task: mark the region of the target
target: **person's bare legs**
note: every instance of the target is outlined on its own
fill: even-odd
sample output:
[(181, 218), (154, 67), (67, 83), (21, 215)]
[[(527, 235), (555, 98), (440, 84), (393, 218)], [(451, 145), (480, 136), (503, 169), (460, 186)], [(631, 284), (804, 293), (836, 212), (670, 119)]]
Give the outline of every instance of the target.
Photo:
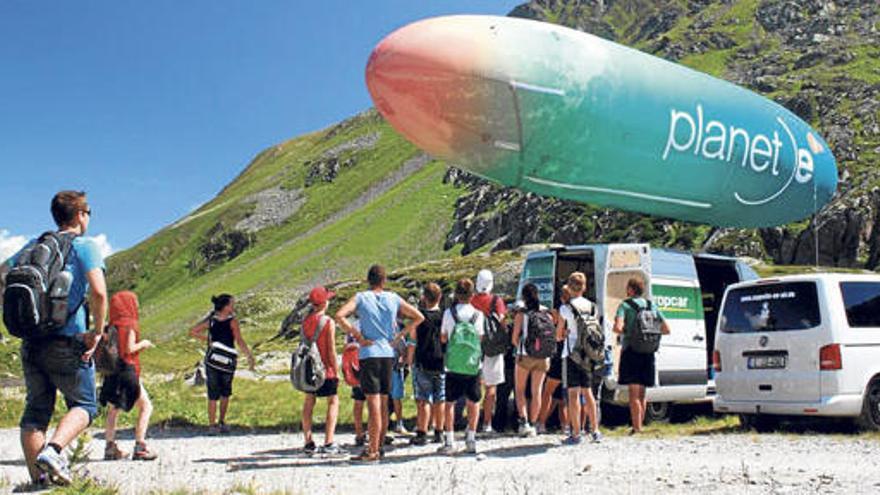
[(313, 441), (312, 436), (312, 418), (315, 402), (316, 400), (314, 394), (305, 394), (304, 404), (303, 404), (302, 427), (304, 435), (304, 443), (307, 444)]
[(628, 385), (630, 411), (632, 427), (635, 432), (639, 432), (642, 430), (644, 414), (642, 396), (644, 392), (644, 387), (637, 384)]
[(531, 395), (532, 399), (529, 405), (529, 420), (532, 424), (537, 421), (542, 405), (541, 400), (543, 389), (543, 383), (546, 372), (542, 371), (533, 370), (530, 375), (531, 377)]
[(383, 411), (383, 402), (385, 402), (387, 411), (387, 402), (382, 400), (386, 397), (380, 394), (366, 394), (366, 400), (368, 416), (369, 454), (377, 454), (384, 438), (382, 433)]
[(109, 405), (105, 425), (105, 441), (108, 443), (115, 441), (115, 437), (117, 422), (118, 414), (119, 410), (115, 407), (113, 405)]
[(515, 369), (515, 400), (518, 417), (528, 420), (527, 409), (527, 403), (525, 395), (525, 390), (527, 381), (529, 374), (529, 370), (517, 365)]
[(402, 404), (401, 400), (396, 399), (392, 401), (395, 418), (396, 421), (401, 422), (403, 419)]
[(445, 412), (445, 402), (435, 402), (431, 407), (432, 412), (435, 431), (443, 431), (444, 429), (446, 415)]
[(581, 425), (585, 425), (587, 420), (589, 419), (591, 431), (595, 432), (599, 432), (599, 426), (598, 403), (591, 388), (586, 387), (581, 390), (583, 390), (586, 404), (585, 405), (585, 417), (582, 411)]
[(644, 425), (647, 407), (646, 394), (646, 390), (644, 386), (640, 386), (640, 393), (639, 397), (641, 416), (641, 424)]
[(339, 408), (339, 402), (338, 395), (333, 395), (328, 398), (328, 402), (325, 431), (325, 446), (334, 443), (335, 430), (337, 424)]
[(485, 396), (483, 402), (483, 424), (485, 428), (491, 425), (492, 417), (494, 413), (497, 395), (497, 385), (487, 385), (485, 388)]
[(148, 394), (143, 386), (141, 386), (141, 393), (139, 398), (135, 405), (139, 409), (137, 422), (135, 428), (135, 441), (138, 443), (144, 443), (151, 415), (153, 411), (153, 406)]
[(219, 422), (222, 424), (226, 424), (226, 417), (229, 405), (230, 397), (226, 396), (227, 397), (221, 397), (220, 402), (220, 409)]
[(468, 416), (468, 429), (473, 432), (475, 432), (477, 428), (479, 420), (479, 403), (468, 400), (466, 403), (466, 408)]
[(389, 395), (381, 395), (381, 416), (380, 435), (380, 439), (379, 447), (383, 446), (387, 435), (390, 417), (390, 412)]
[(559, 386), (561, 382), (558, 380), (548, 378), (546, 385), (544, 388), (542, 398), (542, 407), (538, 419), (538, 423), (545, 424), (549, 418), (549, 417), (552, 412), (554, 404), (553, 395), (555, 391)]
[(454, 432), (454, 422), (455, 410), (454, 412), (455, 402), (445, 402), (444, 413), (445, 432)]
[(212, 427), (216, 425), (217, 400), (208, 400), (208, 411), (209, 427)]
[(567, 392), (568, 398), (568, 416), (570, 421), (571, 435), (572, 437), (576, 437), (580, 436), (581, 427), (580, 422), (581, 413), (580, 394), (582, 389), (579, 387), (570, 387)]
[(41, 474), (40, 470), (36, 468), (35, 461), (37, 456), (44, 447), (46, 442), (46, 434), (45, 430), (31, 429), (22, 429), (20, 432), (20, 439), (27, 467), (31, 479), (34, 483), (39, 480)]
[(417, 400), (417, 409), (416, 430), (419, 432), (426, 432), (428, 427), (428, 423), (430, 414), (431, 405), (427, 401), (423, 400)]
[(363, 419), (364, 401), (358, 401), (354, 401), (352, 414), (355, 425), (355, 431), (356, 437), (362, 437), (364, 434)]

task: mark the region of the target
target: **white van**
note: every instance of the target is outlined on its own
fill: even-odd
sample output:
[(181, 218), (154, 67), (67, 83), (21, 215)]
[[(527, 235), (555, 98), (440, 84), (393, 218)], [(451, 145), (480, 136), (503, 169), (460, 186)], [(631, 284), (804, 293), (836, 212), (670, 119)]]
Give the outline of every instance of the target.
[(517, 297), (526, 283), (533, 283), (538, 287), (542, 302), (547, 307), (558, 308), (560, 290), (572, 272), (581, 270), (588, 278), (586, 297), (596, 302), (609, 347), (611, 362), (600, 393), (605, 402), (621, 405), (627, 402), (627, 387), (617, 385), (617, 364), (620, 351), (619, 340), (612, 330), (615, 312), (625, 297), (626, 282), (633, 276), (640, 276), (645, 281), (648, 294), (667, 319), (671, 328), (671, 334), (663, 337), (657, 356), (657, 386), (647, 389), (649, 405), (647, 416), (654, 421), (669, 417), (674, 403), (691, 403), (710, 400), (714, 392), (711, 376), (711, 363), (717, 308), (726, 287), (744, 280), (758, 279), (757, 274), (746, 264), (735, 258), (654, 248), (646, 244), (594, 244), (596, 245), (557, 246), (528, 255), (520, 279)]
[(741, 414), (744, 425), (763, 429), (771, 427), (779, 415), (855, 417), (864, 428), (880, 430), (880, 275), (814, 274), (766, 279), (733, 285), (726, 292), (718, 325), (714, 356), (718, 396), (713, 404), (716, 412)]

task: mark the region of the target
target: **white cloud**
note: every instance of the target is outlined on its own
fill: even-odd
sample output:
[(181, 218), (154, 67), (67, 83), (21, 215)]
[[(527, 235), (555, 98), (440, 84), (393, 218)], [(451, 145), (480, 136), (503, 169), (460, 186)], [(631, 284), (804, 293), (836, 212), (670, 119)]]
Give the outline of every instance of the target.
[(92, 239), (98, 247), (101, 254), (102, 258), (106, 258), (113, 254), (114, 250), (108, 240), (106, 234), (99, 234), (92, 237)]
[(12, 235), (8, 230), (0, 229), (0, 262), (4, 261), (17, 252), (25, 245), (28, 239), (24, 236)]

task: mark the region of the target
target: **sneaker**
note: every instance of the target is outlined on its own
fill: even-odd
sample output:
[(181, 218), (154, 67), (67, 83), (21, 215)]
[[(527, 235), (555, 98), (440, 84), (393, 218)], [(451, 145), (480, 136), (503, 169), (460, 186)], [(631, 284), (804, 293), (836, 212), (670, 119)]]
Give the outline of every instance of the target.
[(229, 426), (224, 423), (220, 423), (219, 428), (219, 433), (222, 435), (229, 434), (230, 430)]
[(524, 436), (529, 437), (535, 437), (537, 434), (535, 426), (534, 426), (527, 423), (525, 425), (525, 432)]
[(594, 431), (590, 433), (590, 438), (592, 443), (601, 443), (604, 437), (603, 436), (600, 431)]
[(409, 434), (409, 432), (405, 427), (403, 423), (404, 422), (398, 422), (394, 430), (396, 434), (407, 435)]
[(210, 436), (215, 436), (219, 434), (219, 427), (216, 425), (209, 425), (207, 430), (207, 434)]
[(428, 442), (428, 438), (425, 432), (417, 432), (416, 436), (410, 439), (410, 445), (417, 446), (425, 446)]
[(325, 455), (333, 457), (342, 456), (347, 454), (347, 452), (334, 442), (334, 443), (329, 444), (322, 446), (321, 452)]
[(357, 447), (361, 447), (366, 445), (366, 435), (360, 435), (355, 437), (355, 446)]
[(535, 427), (536, 433), (537, 434), (545, 434), (547, 433), (547, 429), (545, 424), (543, 423), (536, 423)]
[(364, 450), (362, 453), (352, 458), (351, 460), (359, 463), (374, 464), (380, 462), (380, 454), (368, 452), (368, 450)]
[(36, 467), (41, 471), (47, 475), (51, 483), (61, 486), (69, 485), (72, 481), (72, 476), (67, 459), (62, 455), (56, 452), (55, 449), (47, 445), (39, 454), (35, 461)]
[(581, 445), (584, 439), (580, 436), (569, 436), (563, 440), (562, 443), (563, 445), (572, 446)]
[(314, 441), (310, 441), (305, 444), (303, 448), (303, 452), (308, 455), (312, 455), (316, 453), (317, 449), (316, 445)]
[(491, 424), (484, 424), (481, 429), (481, 433), (485, 434), (490, 435), (494, 433), (494, 429), (492, 428)]
[(476, 440), (466, 440), (466, 445), (465, 452), (469, 454), (475, 454), (477, 453)]
[(384, 445), (389, 446), (393, 444), (394, 440), (392, 437), (386, 435), (384, 439)]
[(125, 459), (129, 454), (119, 449), (115, 441), (109, 441), (105, 443), (104, 460), (107, 461), (111, 461)]
[(452, 444), (445, 444), (443, 445), (437, 449), (437, 452), (442, 455), (453, 455), (458, 452), (457, 451), (456, 447)]
[(518, 425), (517, 434), (520, 436), (527, 436), (528, 429), (528, 425), (527, 421), (523, 418), (519, 418), (518, 421)]
[(136, 443), (134, 451), (132, 457), (133, 460), (150, 461), (157, 459), (158, 455), (154, 452), (150, 451), (145, 443)]
[(436, 430), (435, 429), (432, 443), (441, 443), (443, 442), (442, 433), (441, 431)]
[(571, 430), (570, 426), (565, 426), (563, 429), (563, 436), (567, 437), (570, 436), (571, 436)]

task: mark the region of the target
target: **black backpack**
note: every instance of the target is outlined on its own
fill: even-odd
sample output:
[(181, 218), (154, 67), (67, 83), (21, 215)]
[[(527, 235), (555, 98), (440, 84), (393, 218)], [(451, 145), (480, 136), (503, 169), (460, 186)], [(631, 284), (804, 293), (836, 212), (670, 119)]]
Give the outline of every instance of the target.
[(575, 345), (569, 351), (569, 356), (574, 363), (584, 370), (592, 372), (597, 363), (604, 363), (605, 337), (601, 326), (596, 316), (596, 305), (591, 303), (591, 313), (580, 313), (574, 304), (568, 304), (575, 318), (577, 337)]
[(419, 326), (416, 331), (417, 336), (415, 354), (415, 361), (423, 371), (443, 372), (444, 368), (444, 347), (440, 340), (441, 330), (441, 325), (443, 313), (441, 310), (432, 311), (425, 309), (420, 309), (426, 319)]
[(659, 349), (662, 333), (660, 327), (660, 322), (657, 318), (653, 310), (651, 301), (647, 301), (646, 307), (641, 307), (631, 299), (628, 299), (623, 302), (636, 312), (636, 317), (632, 327), (626, 329), (627, 348), (639, 354), (653, 354)]
[(549, 358), (555, 355), (557, 346), (556, 335), (556, 327), (550, 314), (549, 311), (539, 310), (527, 312), (524, 319), (527, 326), (526, 331), (526, 337), (524, 340), (524, 349), (526, 354), (531, 357), (538, 358)]
[(35, 242), (20, 253), (15, 264), (7, 274), (3, 296), (3, 320), (6, 327), (13, 336), (28, 340), (42, 339), (53, 335), (65, 326), (70, 318), (78, 311), (84, 301), (80, 301), (71, 311), (68, 307), (68, 298), (74, 275), (65, 270), (73, 245), (74, 234), (62, 234), (54, 232), (45, 232)]
[(100, 341), (94, 355), (96, 370), (106, 376), (115, 374), (120, 370), (122, 361), (120, 356), (119, 343), (119, 332), (116, 326), (111, 325), (107, 327)]
[(490, 357), (504, 354), (511, 347), (511, 340), (505, 324), (501, 320), (500, 315), (496, 313), (497, 304), (500, 298), (497, 295), (492, 298), (489, 314), (486, 315), (485, 334), (482, 343), (482, 348), (485, 355)]

